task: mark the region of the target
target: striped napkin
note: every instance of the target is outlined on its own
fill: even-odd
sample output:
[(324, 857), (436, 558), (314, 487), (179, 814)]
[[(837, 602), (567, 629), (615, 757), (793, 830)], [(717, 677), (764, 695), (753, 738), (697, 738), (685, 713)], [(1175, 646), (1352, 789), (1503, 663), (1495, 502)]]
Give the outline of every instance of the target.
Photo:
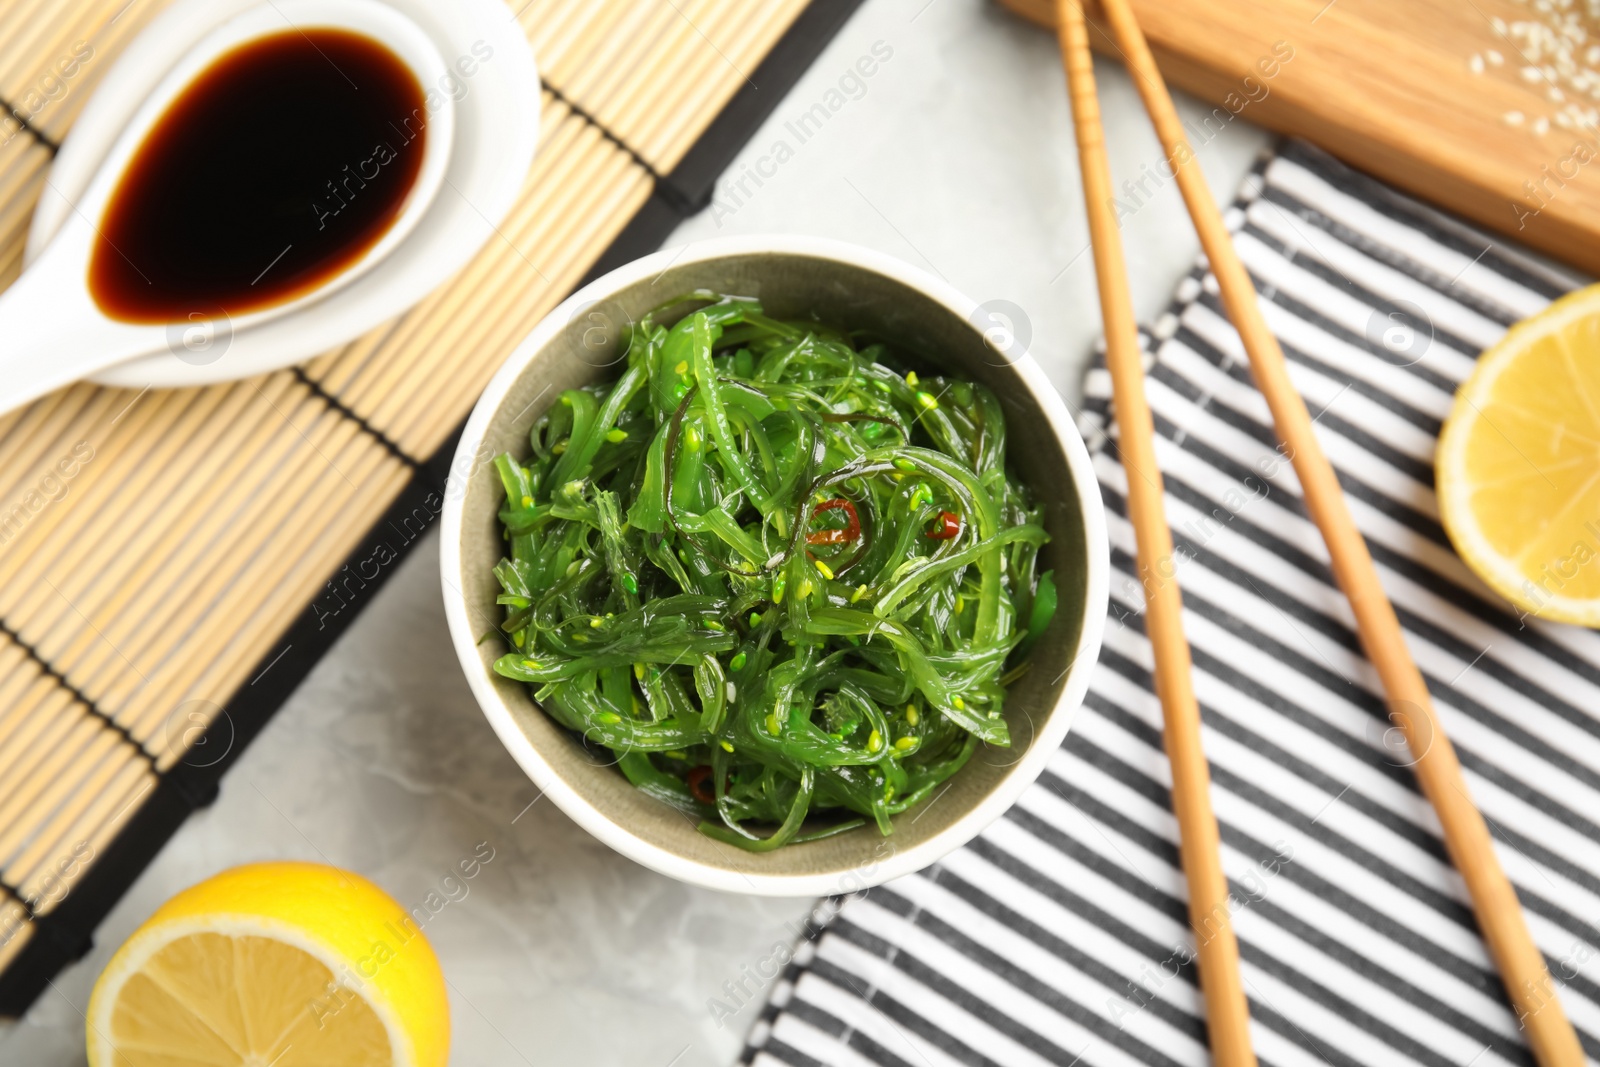
[[(1273, 1067), (1532, 1064), (1531, 1056), (1395, 732), (1289, 465), (1276, 450), (1268, 413), (1202, 262), (1149, 334), (1149, 390), (1179, 567), (1256, 1052)], [(1575, 285), (1577, 280), (1295, 142), (1260, 162), (1229, 212), (1229, 223), (1401, 620), (1590, 1062), (1600, 1061), (1600, 633), (1520, 618), (1462, 567), (1438, 522), (1431, 455), (1455, 387), (1505, 328)], [(1082, 423), (1108, 509), (1114, 569), (1105, 650), (1065, 745), (1014, 809), (972, 843), (929, 869), (844, 901), (820, 933), (801, 945), (753, 1030), (743, 1061), (759, 1066), (864, 1065), (1207, 1064), (1208, 1052), (1147, 641), (1104, 366), (1089, 372)]]

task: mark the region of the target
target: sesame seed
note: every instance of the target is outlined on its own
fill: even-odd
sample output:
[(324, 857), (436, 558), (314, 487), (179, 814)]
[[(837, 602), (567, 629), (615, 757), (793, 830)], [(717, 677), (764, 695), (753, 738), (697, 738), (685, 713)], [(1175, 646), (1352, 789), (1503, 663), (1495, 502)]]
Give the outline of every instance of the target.
[(675, 373), (681, 376), (686, 374), (689, 368), (688, 361), (680, 360), (674, 368)]

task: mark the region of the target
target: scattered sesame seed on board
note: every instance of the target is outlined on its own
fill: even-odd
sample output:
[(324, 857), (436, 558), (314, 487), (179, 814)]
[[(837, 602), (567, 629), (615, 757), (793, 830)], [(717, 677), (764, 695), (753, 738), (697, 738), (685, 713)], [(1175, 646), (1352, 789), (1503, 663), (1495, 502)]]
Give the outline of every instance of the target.
[[(1511, 67), (1520, 81), (1536, 90), (1542, 87), (1545, 100), (1560, 106), (1547, 115), (1529, 115), (1518, 109), (1501, 114), (1501, 122), (1508, 127), (1526, 128), (1535, 136), (1547, 135), (1553, 127), (1565, 130), (1600, 130), (1600, 110), (1586, 105), (1591, 101), (1600, 101), (1600, 0), (1514, 0), (1528, 11), (1529, 17), (1508, 22), (1497, 17), (1489, 20), (1495, 35), (1508, 42), (1520, 63)], [(1464, 57), (1470, 71), (1476, 76), (1507, 65), (1505, 55), (1498, 48), (1487, 48)]]

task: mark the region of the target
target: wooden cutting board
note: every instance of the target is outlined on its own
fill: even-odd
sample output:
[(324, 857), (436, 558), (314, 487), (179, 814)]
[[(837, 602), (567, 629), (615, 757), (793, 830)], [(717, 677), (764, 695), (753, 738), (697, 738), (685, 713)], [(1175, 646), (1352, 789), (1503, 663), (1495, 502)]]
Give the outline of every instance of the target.
[[(1600, 98), (1581, 96), (1556, 72), (1566, 102), (1552, 102), (1547, 78), (1523, 73), (1534, 64), (1526, 41), (1507, 32), (1513, 24), (1537, 19), (1531, 4), (1498, 0), (1130, 0), (1161, 68), (1171, 83), (1260, 126), (1306, 138), (1353, 165), (1410, 193), (1590, 273), (1600, 274), (1600, 129), (1564, 128), (1552, 118), (1569, 103), (1600, 109)], [(1000, 0), (1034, 23), (1052, 24), (1055, 0)], [(1118, 53), (1102, 25), (1090, 30), (1095, 47), (1113, 58)], [(1600, 45), (1600, 22), (1574, 51), (1580, 70), (1589, 45)], [(1484, 57), (1483, 73), (1473, 73), (1474, 55)], [(1486, 53), (1497, 50), (1505, 61), (1496, 67)], [(1506, 122), (1512, 112), (1524, 116), (1520, 127)], [(1535, 128), (1540, 116), (1551, 122), (1546, 131)], [(1088, 0), (1092, 23), (1099, 14)]]

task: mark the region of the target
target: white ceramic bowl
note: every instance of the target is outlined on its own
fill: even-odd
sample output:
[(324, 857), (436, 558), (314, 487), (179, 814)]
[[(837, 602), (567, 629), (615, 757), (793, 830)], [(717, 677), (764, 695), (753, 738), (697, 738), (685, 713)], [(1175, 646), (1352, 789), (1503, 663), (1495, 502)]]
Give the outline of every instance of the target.
[[(516, 350), (486, 389), (463, 432), (449, 481), (442, 521), (442, 585), (452, 639), (472, 690), (501, 741), (544, 794), (598, 839), (647, 867), (690, 883), (726, 891), (773, 896), (811, 896), (854, 891), (923, 868), (966, 842), (1007, 809), (1036, 777), (1064, 739), (1097, 657), (1106, 608), (1109, 561), (1102, 505), (1088, 453), (1054, 387), (1027, 353), (1001, 353), (985, 341), (986, 315), (976, 304), (939, 279), (882, 254), (838, 242), (800, 236), (725, 238), (661, 252), (626, 265), (583, 288), (550, 314)], [(1044, 522), (1052, 536), (1040, 566), (1054, 568), (1060, 593), (1058, 617), (1034, 650), (1031, 670), (1011, 688), (1005, 708), (1015, 746), (980, 750), (939, 798), (895, 818), (895, 833), (885, 839), (872, 827), (757, 855), (706, 838), (683, 815), (636, 790), (614, 767), (606, 766), (534, 704), (527, 686), (496, 676), (490, 668), (506, 646), (492, 632), (501, 618), (492, 566), (506, 552), (497, 515), (501, 490), (490, 460), (503, 451), (526, 456), (528, 429), (563, 389), (614, 378), (619, 372), (618, 327), (669, 299), (699, 287), (760, 298), (768, 313), (786, 317), (815, 313), (825, 321), (901, 339), (947, 371), (988, 384), (1000, 398), (1008, 419), (1008, 461), (1044, 506)]]

